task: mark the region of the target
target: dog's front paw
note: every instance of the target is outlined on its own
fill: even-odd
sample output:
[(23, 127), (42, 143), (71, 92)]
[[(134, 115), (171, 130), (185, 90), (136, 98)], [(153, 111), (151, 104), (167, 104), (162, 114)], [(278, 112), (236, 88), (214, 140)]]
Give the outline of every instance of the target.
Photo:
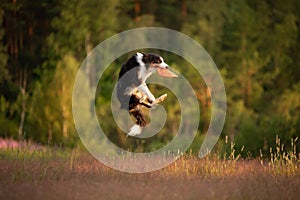
[(167, 94), (164, 94), (162, 95), (156, 99), (154, 103), (157, 104), (162, 102), (166, 100), (167, 96)]
[(156, 99), (155, 98), (153, 95), (151, 95), (148, 97), (148, 101), (151, 103), (155, 102)]

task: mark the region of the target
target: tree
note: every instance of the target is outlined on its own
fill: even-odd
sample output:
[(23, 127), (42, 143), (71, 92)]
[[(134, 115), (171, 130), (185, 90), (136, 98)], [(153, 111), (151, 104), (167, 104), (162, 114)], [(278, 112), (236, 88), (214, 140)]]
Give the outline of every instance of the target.
[(72, 144), (76, 141), (76, 133), (71, 112), (72, 100), (72, 94), (74, 81), (77, 69), (79, 65), (75, 58), (70, 55), (66, 55), (57, 65), (54, 75), (52, 80), (45, 78), (42, 84), (38, 83), (37, 84), (31, 99), (32, 100), (30, 108), (29, 130), (32, 135), (28, 136), (45, 143), (58, 143), (62, 142)]
[[(7, 78), (8, 73), (6, 67), (8, 57), (7, 54), (6, 50), (5, 45), (1, 42), (0, 45), (0, 84), (6, 78)], [(4, 10), (1, 5), (0, 10), (0, 24), (4, 24), (3, 23)], [(4, 30), (3, 26), (0, 26), (0, 42), (1, 40), (2, 41), (5, 33), (5, 28)]]

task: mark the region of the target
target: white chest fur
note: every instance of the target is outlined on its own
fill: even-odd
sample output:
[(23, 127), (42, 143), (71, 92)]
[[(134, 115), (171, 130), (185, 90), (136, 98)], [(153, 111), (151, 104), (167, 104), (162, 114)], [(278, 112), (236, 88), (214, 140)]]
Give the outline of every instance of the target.
[(149, 78), (155, 70), (156, 69), (149, 69), (147, 70), (145, 66), (141, 66), (138, 74), (138, 79), (142, 80), (142, 83), (145, 83), (148, 77)]
[(139, 53), (138, 52), (136, 57), (137, 59), (138, 64), (139, 62), (140, 68), (138, 74), (138, 79), (142, 80), (142, 83), (146, 83), (145, 82), (150, 75), (156, 70), (153, 68), (150, 69), (149, 67), (148, 71), (145, 64), (142, 60), (143, 58), (143, 54)]

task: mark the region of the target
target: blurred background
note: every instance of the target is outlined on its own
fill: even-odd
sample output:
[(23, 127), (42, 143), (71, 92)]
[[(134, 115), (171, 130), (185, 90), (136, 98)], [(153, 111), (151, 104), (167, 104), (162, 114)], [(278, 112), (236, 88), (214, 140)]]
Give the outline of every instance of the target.
[[(287, 149), (291, 144), (291, 139), (300, 136), (300, 45), (300, 1), (296, 0), (182, 0), (161, 1), (129, 0), (94, 1), (86, 0), (1, 0), (0, 9), (0, 137), (31, 141), (43, 144), (73, 147), (80, 142), (73, 121), (71, 107), (72, 89), (76, 72), (80, 64), (91, 50), (102, 41), (120, 32), (133, 28), (151, 26), (170, 28), (186, 34), (201, 44), (209, 53), (221, 72), (226, 88), (228, 106), (226, 123), (216, 150), (223, 150), (227, 144), (225, 140), (233, 141), (237, 147), (245, 147), (243, 155), (257, 156), (261, 150), (267, 152), (275, 143), (276, 134)], [(164, 145), (175, 136), (180, 118), (180, 108), (175, 97), (170, 96), (164, 104), (168, 114), (167, 124), (157, 136), (147, 139), (139, 139), (125, 138), (125, 134), (117, 128), (111, 115), (110, 106), (111, 91), (116, 83), (121, 64), (135, 52), (130, 52), (115, 61), (106, 71), (98, 85), (96, 105), (99, 121), (109, 138), (117, 145), (133, 151), (151, 151)], [(196, 152), (200, 145), (209, 124), (211, 104), (209, 90), (190, 64), (178, 56), (167, 52), (149, 49), (145, 50), (161, 54), (170, 66), (185, 75), (195, 90), (201, 108), (201, 119), (197, 136), (191, 147)], [(166, 88), (149, 85), (154, 94), (160, 94)]]

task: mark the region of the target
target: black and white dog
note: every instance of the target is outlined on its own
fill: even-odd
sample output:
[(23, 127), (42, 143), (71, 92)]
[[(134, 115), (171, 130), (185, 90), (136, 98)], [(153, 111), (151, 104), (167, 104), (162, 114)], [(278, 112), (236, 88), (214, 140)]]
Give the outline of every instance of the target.
[(133, 136), (141, 134), (142, 128), (146, 126), (147, 122), (145, 117), (141, 109), (142, 106), (150, 108), (156, 105), (158, 101), (157, 100), (147, 87), (146, 82), (147, 78), (157, 71), (160, 76), (165, 77), (177, 77), (177, 75), (173, 73), (168, 69), (169, 67), (164, 61), (162, 57), (156, 54), (150, 53), (140, 53), (138, 52), (130, 58), (122, 66), (119, 76), (117, 87), (117, 96), (122, 108), (128, 110), (130, 115), (135, 119), (135, 125), (133, 125), (127, 135), (129, 136)]

